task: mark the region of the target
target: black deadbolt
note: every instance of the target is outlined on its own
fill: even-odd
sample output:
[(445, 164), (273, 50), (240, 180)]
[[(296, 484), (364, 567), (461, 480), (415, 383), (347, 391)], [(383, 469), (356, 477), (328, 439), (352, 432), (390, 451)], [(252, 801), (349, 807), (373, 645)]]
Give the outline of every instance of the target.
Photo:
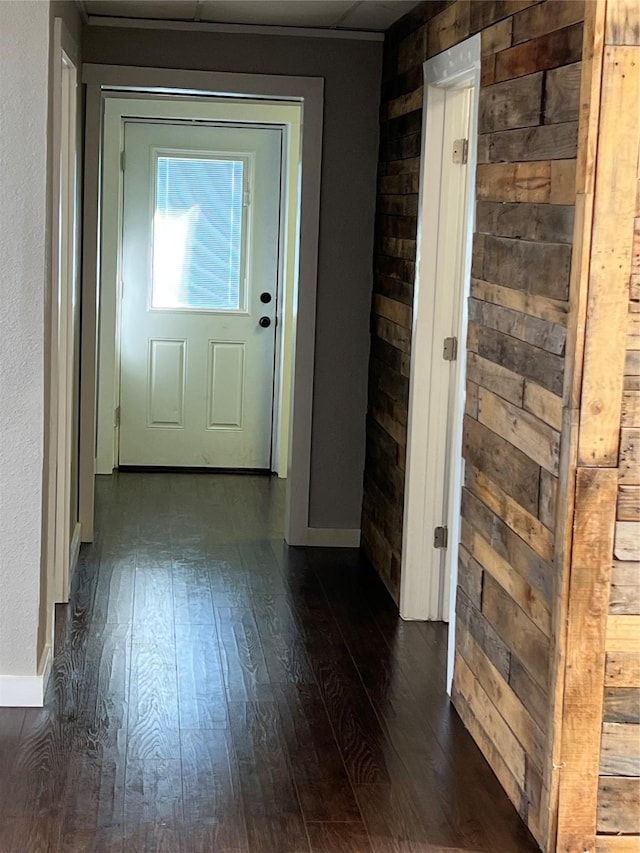
[(260, 301), (265, 304), (267, 304), (271, 302), (272, 298), (271, 294), (267, 292), (263, 292), (260, 296)]
[(264, 328), (268, 328), (271, 324), (271, 320), (268, 316), (264, 316), (259, 319), (259, 325)]

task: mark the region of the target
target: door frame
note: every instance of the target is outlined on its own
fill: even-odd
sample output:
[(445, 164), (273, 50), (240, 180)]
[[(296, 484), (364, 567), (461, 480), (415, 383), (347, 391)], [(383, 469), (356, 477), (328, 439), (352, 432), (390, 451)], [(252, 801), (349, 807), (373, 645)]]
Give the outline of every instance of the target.
[(100, 303), (100, 273), (101, 241), (100, 228), (103, 110), (105, 98), (115, 92), (137, 96), (154, 95), (158, 96), (270, 100), (300, 105), (305, 129), (301, 135), (300, 160), (304, 177), (300, 191), (297, 277), (292, 288), (292, 329), (293, 353), (291, 371), (290, 417), (285, 530), (285, 540), (292, 545), (309, 545), (316, 533), (309, 525), (309, 499), (315, 334), (324, 81), (320, 78), (294, 77), (84, 64), (83, 81), (87, 87), (86, 110), (82, 325), (83, 329), (80, 440), (80, 506), (83, 541), (92, 541), (94, 533), (94, 480), (96, 468), (98, 314)]
[(210, 124), (255, 127), (271, 127), (282, 130), (284, 139), (281, 164), (280, 207), (286, 214), (280, 218), (276, 297), (276, 310), (273, 414), (271, 424), (272, 470), (281, 477), (287, 476), (288, 426), (289, 397), (291, 390), (291, 368), (293, 296), (291, 285), (295, 277), (301, 114), (300, 104), (282, 102), (184, 97), (178, 99), (165, 96), (110, 92), (103, 97), (102, 206), (100, 280), (101, 299), (99, 316), (98, 355), (96, 473), (109, 475), (117, 465), (119, 452), (119, 422), (115, 414), (120, 408), (120, 307), (122, 296), (122, 256), (124, 192), (121, 156), (124, 146), (124, 124), (131, 119), (170, 121), (198, 120)]
[[(471, 255), (475, 210), (475, 173), (477, 157), (477, 120), (480, 83), (480, 60), (481, 40), (479, 34), (424, 63), (424, 92), (417, 264), (414, 297), (406, 471), (406, 482), (400, 600), (400, 613), (403, 619), (449, 621), (450, 671), (452, 661), (460, 513), (461, 484), (463, 479), (462, 438), (462, 421), (465, 397), (467, 306), (471, 268)], [(459, 343), (453, 381), (455, 389), (453, 412), (454, 429), (448, 448), (444, 437), (429, 434), (428, 404), (432, 383), (431, 345), (434, 337), (443, 339), (451, 334), (451, 330), (434, 328), (437, 283), (435, 257), (439, 219), (439, 207), (431, 203), (433, 188), (441, 185), (442, 140), (445, 116), (432, 96), (438, 89), (472, 87), (468, 142), (466, 193), (463, 200), (465, 226), (459, 244), (463, 257), (463, 273), (459, 285), (456, 335)], [(433, 506), (443, 506), (448, 487), (447, 513), (448, 538), (443, 571), (433, 558)], [(435, 483), (429, 474), (442, 454), (448, 454), (448, 483)]]
[(52, 172), (51, 272), (51, 326), (48, 479), (47, 552), (49, 563), (47, 576), (50, 580), (49, 600), (63, 603), (68, 601), (71, 577), (78, 558), (81, 532), (76, 512), (71, 512), (74, 420), (75, 343), (78, 337), (76, 307), (79, 294), (79, 227), (80, 219), (78, 130), (77, 119), (80, 67), (78, 46), (61, 18), (55, 18), (53, 31)]

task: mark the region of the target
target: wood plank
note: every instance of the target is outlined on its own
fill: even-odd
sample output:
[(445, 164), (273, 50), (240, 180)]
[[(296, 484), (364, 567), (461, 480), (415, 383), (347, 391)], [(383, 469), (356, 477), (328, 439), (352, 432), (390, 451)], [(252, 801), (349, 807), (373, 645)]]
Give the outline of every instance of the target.
[(640, 655), (640, 615), (621, 615), (611, 614), (607, 616), (606, 633), (606, 651), (611, 653), (620, 652), (631, 652)]
[(373, 303), (373, 309), (374, 313), (391, 321), (405, 328), (411, 329), (412, 311), (411, 307), (397, 301), (375, 293)]
[(538, 769), (542, 768), (544, 759), (543, 748), (544, 737), (542, 732), (522, 703), (464, 626), (458, 621), (456, 629), (456, 651), (461, 655), (488, 698), (503, 718), (524, 749), (528, 757)]
[(551, 625), (549, 608), (542, 595), (517, 573), (513, 569), (506, 560), (501, 557), (477, 531), (473, 536), (472, 552), (479, 565), (488, 571), (494, 578), (508, 593), (540, 630), (548, 637), (551, 633)]
[(469, 316), (472, 321), (489, 328), (495, 329), (506, 334), (558, 355), (564, 355), (566, 335), (566, 328), (559, 324), (554, 324), (540, 318), (531, 316), (523, 312), (477, 300), (472, 297), (469, 302)]
[(618, 492), (617, 513), (617, 519), (620, 521), (640, 521), (640, 486), (636, 485), (621, 485)]
[(512, 371), (520, 374), (545, 388), (556, 395), (562, 393), (564, 366), (563, 358), (496, 331), (474, 324), (477, 338), (475, 350), (483, 357), (501, 364)]
[(546, 161), (529, 163), (479, 164), (477, 168), (476, 187), (476, 196), (478, 200), (487, 200), (499, 202), (520, 202), (549, 203), (551, 196), (551, 161)]
[(554, 160), (550, 162), (550, 185), (549, 202), (553, 204), (569, 204), (574, 205), (576, 202), (576, 160)]
[(625, 391), (622, 397), (622, 418), (620, 422), (620, 426), (625, 427), (640, 427), (640, 391)]
[(486, 0), (486, 2), (480, 3), (475, 2), (471, 4), (471, 32), (476, 32), (484, 29), (503, 19), (531, 6), (536, 0)]
[(536, 383), (526, 380), (524, 390), (523, 408), (558, 432), (562, 431), (562, 399)]
[(502, 203), (479, 201), (476, 206), (476, 230), (481, 233), (548, 243), (566, 243), (571, 244), (573, 239), (574, 209), (573, 205), (561, 205), (522, 203)]
[(623, 560), (640, 561), (640, 527), (636, 521), (616, 521), (615, 528), (614, 555), (618, 560)]
[(482, 612), (498, 634), (517, 657), (535, 680), (543, 689), (547, 688), (549, 657), (549, 640), (529, 618), (507, 593), (490, 575), (485, 575)]
[(580, 111), (580, 94), (582, 71), (581, 61), (546, 72), (545, 84), (544, 115), (543, 119), (545, 124), (553, 124), (563, 122), (572, 122), (578, 120)]
[(471, 294), (473, 298), (499, 305), (563, 326), (567, 324), (567, 302), (537, 295), (473, 277), (471, 283)]
[(540, 474), (540, 492), (538, 516), (541, 522), (551, 531), (555, 531), (556, 523), (557, 494), (558, 490), (558, 478), (549, 473), (545, 469), (541, 469)]
[(530, 293), (559, 300), (566, 300), (568, 296), (571, 256), (571, 246), (561, 243), (542, 243), (487, 235), (484, 240), (483, 279)]
[(640, 615), (640, 565), (636, 562), (624, 562), (614, 561), (612, 569), (612, 578), (609, 603), (609, 613), (621, 615)]
[(622, 428), (620, 432), (619, 480), (621, 485), (640, 485), (640, 429), (632, 428)]
[[(602, 95), (598, 151), (598, 167), (594, 213), (584, 358), (580, 428), (578, 451), (579, 464), (589, 465), (616, 466), (618, 459), (620, 412), (623, 385), (629, 272), (632, 241), (631, 223), (635, 215), (636, 188), (628, 177), (636, 174), (638, 141), (640, 137), (640, 76), (637, 72), (634, 48), (605, 48), (603, 68)], [(627, 120), (619, 122), (622, 114)]]
[(510, 652), (503, 640), (498, 635), (481, 612), (471, 604), (464, 594), (459, 588), (456, 598), (456, 613), (460, 622), (474, 638), (487, 657), (491, 660), (494, 666), (504, 679), (509, 679), (510, 665)]
[(580, 0), (547, 0), (548, 1), (533, 6), (516, 14), (513, 20), (513, 43), (515, 44), (532, 39), (581, 21), (584, 17), (584, 2)]
[(478, 404), (478, 385), (474, 382), (467, 380), (466, 386), (465, 405), (465, 414), (477, 420)]
[(608, 0), (607, 23), (605, 38), (607, 44), (614, 45), (627, 45), (636, 46), (640, 45), (640, 22), (638, 16), (638, 10), (636, 0)]
[(456, 659), (454, 681), (456, 688), (476, 717), (480, 725), (492, 743), (498, 748), (503, 759), (520, 788), (524, 788), (525, 770), (525, 753), (522, 746), (511, 730), (462, 656), (458, 655)]
[(541, 594), (543, 601), (549, 605), (552, 601), (553, 583), (553, 573), (551, 567), (519, 536), (497, 515), (468, 489), (463, 488), (463, 518), (467, 523), (469, 534), (465, 544), (473, 551), (473, 531), (480, 533), (502, 559), (510, 566), (512, 571), (518, 575)]
[(467, 0), (458, 0), (432, 18), (429, 23), (427, 41), (427, 58), (430, 58), (464, 40), (470, 33), (470, 9), (471, 3)]
[(537, 511), (539, 466), (524, 453), (488, 428), (470, 418), (465, 418), (463, 438), (463, 455), (467, 462), (490, 477), (509, 495), (518, 501), (522, 507), (532, 513)]
[(640, 654), (635, 652), (623, 651), (621, 652), (607, 652), (606, 657), (605, 680), (605, 686), (613, 688), (640, 688)]
[(422, 86), (409, 93), (407, 93), (387, 102), (386, 109), (386, 114), (388, 119), (393, 119), (422, 108), (424, 95), (423, 87)]
[(640, 836), (612, 836), (598, 835), (596, 838), (596, 853), (640, 853)]
[(534, 126), (540, 124), (542, 104), (543, 80), (543, 72), (537, 72), (511, 81), (507, 81), (482, 88), (480, 92), (478, 124), (480, 135), (501, 130)]
[(542, 467), (554, 474), (558, 475), (559, 461), (560, 433), (532, 415), (506, 401), (484, 388), (479, 388), (479, 421), (518, 448)]
[(561, 755), (563, 766), (558, 808), (558, 851), (592, 850), (595, 845), (595, 817), (598, 792), (599, 750), (603, 702), (602, 684), (605, 666), (605, 619), (592, 617), (607, 611), (613, 543), (613, 519), (617, 481), (616, 473), (611, 470), (578, 468), (576, 475), (576, 490), (573, 528), (574, 534), (569, 596)]
[(599, 782), (597, 814), (597, 831), (601, 833), (619, 833), (636, 834), (640, 833), (640, 779), (620, 777), (602, 777)]
[(636, 724), (640, 723), (640, 688), (606, 688), (604, 698), (604, 722), (627, 723), (631, 723)]
[(518, 659), (514, 656), (511, 661), (511, 666), (509, 674), (509, 684), (542, 730), (545, 731), (548, 723), (548, 713), (549, 700), (547, 692), (532, 677)]
[(518, 405), (522, 404), (524, 389), (524, 378), (492, 361), (483, 358), (476, 353), (469, 351), (467, 359), (467, 379), (476, 384), (475, 396), (477, 400), (479, 392), (478, 385), (490, 390), (512, 403)]
[(640, 776), (640, 725), (627, 723), (603, 722), (600, 763), (600, 776)]
[(512, 46), (512, 32), (513, 18), (509, 17), (486, 28), (481, 31), (481, 56), (485, 57)]
[(481, 605), (482, 585), (483, 570), (481, 565), (467, 550), (462, 544), (459, 549), (458, 568), (458, 575), (457, 580), (459, 585), (466, 595), (471, 603), (479, 609)]
[(537, 71), (549, 69), (579, 61), (582, 54), (582, 43), (583, 27), (580, 23), (544, 35), (527, 41), (503, 51), (496, 55), (496, 80), (501, 81), (528, 74)]
[(478, 140), (478, 162), (482, 164), (490, 163), (539, 161), (543, 160), (562, 161), (576, 157), (577, 151), (578, 124), (575, 120), (560, 123), (483, 134)]

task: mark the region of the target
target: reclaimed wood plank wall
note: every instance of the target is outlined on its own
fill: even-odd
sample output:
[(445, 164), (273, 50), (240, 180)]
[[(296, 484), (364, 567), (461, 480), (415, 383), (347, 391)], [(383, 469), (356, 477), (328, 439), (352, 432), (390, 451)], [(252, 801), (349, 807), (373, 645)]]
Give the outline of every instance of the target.
[[(605, 658), (604, 691), (596, 817), (596, 850), (600, 853), (621, 853), (640, 850), (640, 166), (639, 162), (636, 186), (628, 302), (619, 439), (617, 449), (617, 493), (612, 566), (605, 634)], [(635, 77), (634, 99), (640, 110), (640, 11), (631, 4), (620, 3), (615, 14), (608, 15), (605, 43), (612, 46), (607, 59)], [(639, 127), (637, 121), (631, 132), (638, 148)], [(632, 135), (628, 144), (633, 148), (634, 140)], [(630, 25), (634, 14), (635, 26)]]
[(634, 390), (638, 388), (637, 339), (638, 295), (638, 161), (640, 145), (640, 11), (635, 0), (600, 0), (588, 6), (583, 63), (579, 152), (576, 186), (576, 254), (572, 277), (563, 439), (565, 466), (562, 495), (564, 544), (555, 561), (564, 581), (557, 603), (557, 619), (562, 618), (567, 632), (558, 631), (554, 657), (555, 693), (551, 738), (553, 756), (549, 790), (557, 792), (557, 833), (550, 836), (561, 853), (581, 851), (612, 853), (640, 850), (640, 635), (639, 580), (640, 538), (638, 494), (631, 489), (640, 483), (634, 448), (638, 437)]
[(415, 268), (423, 93), (422, 62), (475, 33), (483, 34), (475, 226), (467, 348), (467, 389), (463, 452), (466, 462), (457, 608), (457, 649), (454, 688), (454, 704), (521, 815), (542, 847), (548, 847), (554, 820), (550, 738), (553, 734), (557, 607), (562, 592), (557, 570), (557, 495), (563, 459), (563, 405), (574, 234), (576, 164), (580, 107), (584, 4), (578, 0), (459, 0), (423, 3), (393, 26), (386, 40), (381, 113), (381, 136), (362, 546), (395, 598), (399, 594), (413, 291)]

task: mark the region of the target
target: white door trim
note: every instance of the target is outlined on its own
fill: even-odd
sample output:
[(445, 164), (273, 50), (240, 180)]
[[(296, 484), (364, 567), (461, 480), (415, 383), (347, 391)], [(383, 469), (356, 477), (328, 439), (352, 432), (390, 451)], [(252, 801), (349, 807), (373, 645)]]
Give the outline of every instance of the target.
[(83, 65), (83, 80), (87, 85), (87, 117), (85, 151), (85, 203), (84, 214), (82, 388), (80, 454), (80, 503), (83, 541), (91, 541), (93, 536), (96, 415), (97, 317), (99, 301), (99, 274), (100, 256), (99, 213), (101, 148), (102, 142), (103, 98), (115, 90), (141, 97), (142, 93), (160, 95), (268, 99), (301, 104), (303, 119), (301, 160), (304, 177), (301, 188), (298, 257), (298, 279), (294, 287), (296, 298), (292, 336), (295, 342), (292, 370), (291, 410), (285, 539), (291, 545), (306, 545), (309, 537), (309, 500), (316, 301), (323, 107), (323, 80), (319, 78), (292, 77), (95, 65)]
[(120, 320), (123, 195), (121, 153), (124, 143), (124, 122), (130, 118), (169, 120), (192, 120), (277, 127), (283, 130), (285, 140), (282, 169), (283, 216), (280, 223), (276, 313), (278, 320), (275, 332), (276, 357), (272, 441), (273, 449), (272, 470), (282, 477), (287, 475), (289, 417), (291, 386), (291, 366), (293, 310), (293, 284), (295, 280), (301, 115), (301, 104), (297, 103), (201, 98), (170, 98), (151, 95), (134, 97), (127, 93), (112, 92), (104, 95), (102, 174), (102, 225), (100, 273), (100, 294), (97, 408), (97, 435), (96, 474), (110, 474), (118, 461), (119, 429), (114, 415), (120, 404), (119, 336)]
[[(424, 93), (418, 255), (415, 286), (410, 388), (400, 612), (404, 619), (448, 619), (450, 623), (449, 639), (451, 643), (455, 621), (455, 596), (463, 462), (461, 454), (466, 352), (467, 301), (471, 264), (471, 246), (474, 218), (477, 118), (480, 75), (480, 36), (476, 35), (424, 64)], [(456, 331), (460, 345), (454, 379), (456, 394), (453, 414), (454, 432), (450, 439), (447, 520), (449, 542), (445, 558), (446, 572), (433, 567), (433, 530), (429, 518), (435, 504), (443, 505), (443, 484), (432, 483), (426, 474), (443, 450), (429, 433), (428, 403), (431, 385), (431, 340), (448, 337), (451, 331), (434, 328), (434, 312), (436, 289), (435, 249), (438, 230), (438, 205), (425, 201), (433, 198), (433, 187), (440, 186), (442, 174), (441, 158), (444, 115), (437, 95), (439, 90), (452, 87), (473, 87), (469, 133), (468, 168), (463, 272)]]
[[(74, 342), (76, 337), (75, 302), (78, 296), (78, 235), (79, 213), (77, 132), (76, 122), (79, 74), (78, 47), (61, 19), (55, 17), (53, 39), (53, 131), (52, 142), (53, 180), (51, 237), (52, 241), (51, 262), (52, 279), (51, 298), (51, 346), (47, 542), (47, 574), (51, 581), (52, 602), (68, 602), (70, 580), (78, 556), (71, 539), (77, 535), (77, 519), (71, 508), (74, 377)], [(49, 613), (47, 622), (53, 624), (53, 616)]]

